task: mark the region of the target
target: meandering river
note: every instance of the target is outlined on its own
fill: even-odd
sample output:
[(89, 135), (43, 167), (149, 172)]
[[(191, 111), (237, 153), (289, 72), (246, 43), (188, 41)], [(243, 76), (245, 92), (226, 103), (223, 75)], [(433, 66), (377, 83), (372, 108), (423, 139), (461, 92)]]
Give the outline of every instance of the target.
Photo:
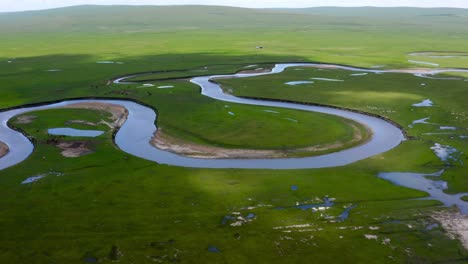
[[(293, 103), (241, 98), (224, 93), (220, 86), (211, 81), (218, 78), (242, 78), (283, 72), (287, 67), (318, 67), (337, 68), (355, 71), (376, 73), (393, 72), (435, 74), (447, 71), (459, 71), (458, 69), (430, 70), (379, 70), (365, 69), (336, 65), (304, 63), (290, 63), (288, 64), (277, 64), (270, 72), (254, 73), (241, 73), (229, 75), (219, 75), (195, 77), (190, 81), (200, 86), (203, 95), (218, 100), (242, 104), (287, 108), (335, 115), (356, 121), (365, 125), (371, 129), (373, 134), (370, 140), (361, 145), (337, 152), (313, 157), (295, 158), (261, 159), (212, 159), (190, 158), (155, 148), (149, 143), (157, 128), (155, 124), (156, 114), (153, 109), (131, 101), (121, 100), (72, 100), (46, 105), (22, 108), (6, 111), (0, 113), (0, 141), (8, 145), (10, 152), (0, 159), (0, 169), (4, 169), (24, 161), (34, 151), (34, 146), (25, 135), (8, 127), (7, 122), (15, 116), (29, 112), (46, 109), (51, 109), (82, 102), (110, 103), (125, 107), (128, 111), (128, 118), (115, 136), (115, 143), (122, 151), (135, 156), (162, 164), (185, 167), (208, 168), (234, 168), (257, 169), (291, 169), (318, 168), (342, 166), (385, 152), (399, 145), (405, 138), (403, 132), (396, 126), (390, 122), (371, 115), (329, 107), (298, 104)], [(128, 84), (125, 80), (135, 75), (116, 79), (113, 83)]]

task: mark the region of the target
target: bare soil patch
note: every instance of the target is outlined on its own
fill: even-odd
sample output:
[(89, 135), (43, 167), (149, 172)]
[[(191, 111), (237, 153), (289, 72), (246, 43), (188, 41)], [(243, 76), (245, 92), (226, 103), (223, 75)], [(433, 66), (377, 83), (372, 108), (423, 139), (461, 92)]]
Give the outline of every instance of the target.
[(9, 148), (8, 147), (5, 143), (1, 142), (0, 143), (0, 158), (4, 156), (9, 152)]
[(459, 212), (450, 212), (444, 211), (446, 212), (438, 212), (432, 216), (436, 221), (440, 222), (443, 228), (448, 234), (451, 238), (455, 239), (459, 239), (465, 248), (468, 249), (468, 215), (464, 215)]
[(65, 141), (61, 140), (58, 138), (52, 138), (47, 140), (46, 144), (52, 145), (58, 147), (61, 151), (62, 156), (67, 157), (75, 158), (76, 157), (80, 157), (94, 152), (94, 151), (90, 142), (82, 141)]
[(94, 152), (91, 148), (90, 144), (86, 142), (80, 141), (72, 141), (68, 142), (63, 141), (65, 142), (59, 142), (56, 146), (62, 150), (61, 153), (64, 157), (69, 157), (73, 158), (76, 157), (80, 157)]
[[(128, 111), (125, 107), (114, 104), (107, 103), (91, 102), (84, 102), (80, 103), (77, 103), (64, 106), (64, 108), (80, 108), (97, 110), (104, 111), (108, 112), (112, 114), (111, 120), (114, 122), (110, 123), (102, 120), (99, 122), (107, 125), (111, 128), (117, 128), (121, 127), (126, 120), (128, 116)], [(69, 122), (73, 121), (74, 120), (69, 121)]]
[[(424, 68), (418, 67), (420, 68), (411, 68), (393, 69), (389, 69), (387, 70), (383, 69), (381, 70), (387, 72), (392, 73), (400, 73), (419, 74), (425, 74), (432, 73), (432, 72), (437, 69), (431, 68)], [(309, 66), (305, 65), (304, 67), (308, 67), (324, 69), (337, 69), (341, 67), (338, 65), (322, 64), (324, 65), (313, 65)]]
[(249, 70), (243, 70), (237, 73), (240, 74), (250, 74), (263, 73), (267, 73), (271, 72), (271, 68), (267, 67), (269, 68), (260, 68)]
[(24, 116), (20, 116), (16, 118), (16, 123), (19, 124), (28, 124), (32, 122), (36, 117), (37, 119), (37, 116), (29, 115), (22, 115)]
[(83, 120), (70, 120), (66, 122), (66, 125), (75, 124), (81, 124), (91, 126), (97, 126), (97, 124), (95, 123)]
[(428, 74), (433, 72), (434, 70), (435, 69), (427, 68), (409, 68), (407, 69), (394, 69), (388, 70), (388, 72), (401, 73), (419, 74)]

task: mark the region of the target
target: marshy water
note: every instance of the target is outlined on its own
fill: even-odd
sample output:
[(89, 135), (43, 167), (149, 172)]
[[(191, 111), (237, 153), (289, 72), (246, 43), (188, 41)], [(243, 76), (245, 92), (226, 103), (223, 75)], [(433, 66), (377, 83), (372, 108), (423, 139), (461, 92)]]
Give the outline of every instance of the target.
[[(424, 173), (400, 172), (392, 172), (380, 173), (378, 176), (383, 179), (387, 180), (397, 185), (422, 191), (428, 193), (429, 197), (423, 199), (432, 199), (440, 201), (445, 206), (456, 206), (462, 214), (468, 214), (468, 202), (463, 201), (461, 197), (468, 195), (468, 193), (450, 194), (443, 192), (448, 189), (448, 185), (446, 181), (436, 179), (442, 176), (445, 170), (440, 171), (432, 174)], [(431, 149), (437, 157), (449, 167), (453, 163), (463, 163), (459, 158), (461, 153), (454, 147), (438, 143), (434, 143)]]
[(297, 85), (306, 84), (311, 84), (315, 83), (312, 81), (289, 81), (291, 82), (286, 82), (285, 84), (293, 86)]
[(397, 185), (418, 190), (423, 191), (429, 194), (429, 197), (423, 199), (432, 199), (437, 200), (441, 202), (446, 206), (457, 206), (462, 214), (468, 214), (468, 203), (462, 200), (461, 201), (461, 197), (468, 195), (468, 193), (452, 194), (448, 194), (444, 192), (448, 187), (447, 182), (440, 180), (433, 180), (427, 177), (439, 177), (444, 173), (441, 171), (436, 173), (430, 174), (418, 173), (400, 172), (380, 173), (379, 176), (381, 178), (389, 181)]
[(52, 129), (48, 129), (48, 133), (52, 135), (70, 136), (73, 137), (96, 137), (101, 135), (104, 134), (104, 131), (96, 130), (85, 130), (70, 128), (50, 128)]
[(352, 205), (347, 207), (346, 207), (342, 213), (338, 216), (338, 221), (342, 222), (343, 221), (347, 220), (349, 218), (350, 212), (353, 209), (357, 207), (357, 205)]
[(422, 102), (413, 104), (412, 106), (419, 107), (432, 107), (433, 105), (433, 104), (432, 100), (428, 99), (423, 100)]

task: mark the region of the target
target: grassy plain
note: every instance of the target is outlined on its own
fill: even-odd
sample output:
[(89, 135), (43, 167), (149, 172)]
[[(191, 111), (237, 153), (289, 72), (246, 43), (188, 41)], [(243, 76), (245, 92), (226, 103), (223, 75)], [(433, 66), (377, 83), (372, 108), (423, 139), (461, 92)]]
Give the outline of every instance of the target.
[[(31, 157), (19, 165), (0, 171), (0, 262), (19, 263), (110, 263), (115, 255), (110, 251), (114, 244), (122, 254), (120, 263), (207, 263), (250, 263), (254, 262), (295, 263), (310, 260), (329, 263), (401, 263), (466, 262), (468, 254), (458, 241), (449, 239), (441, 228), (426, 230), (434, 222), (430, 216), (434, 211), (443, 210), (438, 202), (413, 199), (423, 197), (425, 193), (393, 185), (375, 176), (381, 171), (411, 171), (434, 172), (446, 166), (428, 149), (436, 142), (447, 144), (467, 153), (466, 139), (440, 135), (422, 135), (437, 130), (436, 126), (420, 124), (407, 131), (423, 139), (408, 141), (391, 151), (345, 167), (309, 170), (274, 171), (270, 170), (221, 170), (178, 168), (141, 160), (120, 151), (113, 145), (110, 132), (91, 140), (96, 147), (95, 152), (79, 158), (63, 158), (56, 147), (40, 143)], [(320, 13), (289, 14), (283, 10), (252, 10), (218, 7), (82, 7), (0, 15), (0, 99), (0, 107), (4, 108), (29, 103), (84, 96), (131, 98), (153, 105), (159, 112), (161, 126), (172, 135), (201, 143), (236, 145), (235, 137), (241, 135), (256, 137), (260, 131), (251, 129), (251, 118), (263, 123), (262, 132), (284, 127), (279, 120), (269, 118), (261, 107), (230, 105), (240, 115), (228, 126), (225, 104), (200, 96), (198, 88), (184, 80), (157, 80), (150, 82), (156, 85), (175, 85), (174, 89), (140, 88), (136, 85), (106, 85), (109, 79), (131, 73), (170, 70), (181, 70), (171, 74), (157, 74), (155, 78), (188, 77), (187, 70), (206, 70), (206, 74), (233, 73), (250, 64), (296, 61), (320, 61), (366, 67), (381, 65), (386, 68), (411, 67), (409, 52), (429, 50), (466, 52), (468, 11), (447, 9), (367, 10), (362, 11), (339, 9), (335, 15)], [(391, 74), (350, 77), (346, 71), (324, 71), (319, 73), (306, 69), (263, 78), (227, 81), (237, 94), (253, 95), (340, 105), (385, 115), (406, 126), (413, 120), (429, 116), (431, 122), (459, 127), (454, 136), (466, 131), (465, 83), (420, 79), (411, 75)], [(35, 112), (38, 119), (21, 127), (41, 142), (48, 138), (45, 129), (62, 124), (78, 114), (69, 109)], [(467, 191), (465, 164), (453, 164), (444, 175), (451, 192)], [(336, 205), (321, 213), (295, 208), (296, 203), (317, 203), (327, 195), (335, 199)], [(297, 80), (309, 77), (344, 78), (344, 83), (317, 82), (310, 86), (283, 86), (284, 80)], [(224, 217), (238, 212), (244, 217), (253, 212), (256, 219), (238, 227), (222, 223)], [(468, 61), (459, 58), (435, 59), (423, 58), (446, 67), (468, 67)], [(50, 175), (28, 186), (20, 184), (26, 177), (60, 171), (64, 176)], [(287, 110), (289, 117), (321, 121), (320, 115)], [(411, 105), (427, 98), (434, 100), (435, 107), (411, 110)], [(349, 205), (357, 205), (344, 222), (331, 222)], [(277, 144), (307, 144), (312, 140), (302, 136)], [(102, 115), (88, 112), (78, 117), (94, 122)], [(259, 140), (254, 147), (272, 147), (272, 142)], [(307, 126), (294, 127), (294, 133), (307, 133)], [(230, 135), (231, 127), (243, 124), (243, 128)], [(115, 61), (123, 64), (98, 64), (99, 61)], [(368, 16), (379, 12), (386, 12), (386, 16)], [(209, 252), (213, 245), (220, 253)]]
[[(129, 156), (117, 150), (111, 141), (110, 132), (98, 138), (89, 140), (97, 147), (94, 153), (78, 158), (63, 158), (56, 147), (40, 143), (32, 156), (20, 165), (3, 171), (5, 176), (0, 179), (5, 197), (0, 203), (3, 209), (1, 224), (2, 248), (1, 258), (18, 263), (27, 262), (37, 263), (61, 261), (81, 263), (88, 259), (97, 259), (101, 262), (110, 262), (109, 256), (112, 246), (116, 245), (123, 255), (120, 260), (124, 262), (152, 263), (154, 259), (166, 262), (248, 262), (252, 261), (295, 262), (312, 258), (327, 262), (387, 262), (389, 255), (397, 261), (428, 261), (450, 259), (463, 260), (463, 249), (437, 229), (426, 232), (426, 227), (435, 222), (429, 216), (439, 203), (431, 201), (407, 201), (408, 198), (423, 197), (424, 193), (395, 186), (375, 177), (375, 173), (386, 167), (413, 169), (413, 161), (396, 165), (396, 161), (418, 158), (437, 167), (438, 162), (429, 151), (415, 142), (403, 147), (405, 151), (393, 151), (347, 167), (313, 170), (276, 171), (266, 170), (224, 170), (190, 169), (159, 165)], [(37, 117), (34, 122), (21, 126), (41, 143), (50, 138), (44, 131), (44, 126), (58, 126), (67, 120), (68, 109), (33, 112)], [(297, 202), (307, 204), (320, 203), (325, 195), (335, 199), (336, 205), (323, 213), (295, 208)], [(222, 224), (224, 216), (238, 212), (245, 216), (253, 212), (256, 218), (240, 227), (230, 226), (232, 221)], [(62, 176), (49, 175), (35, 183), (27, 185), (18, 184), (26, 178), (49, 172), (61, 172)], [(349, 205), (357, 205), (350, 213), (350, 218), (342, 222), (332, 222)], [(101, 115), (80, 116), (86, 121), (97, 122)], [(222, 253), (208, 252), (209, 246), (216, 246)], [(364, 235), (376, 235), (376, 239), (367, 239)], [(50, 123), (41, 123), (46, 116)]]
[[(353, 76), (356, 72), (344, 70), (333, 70), (310, 68), (295, 68), (276, 75), (255, 77), (244, 80), (237, 79), (219, 80), (222, 84), (236, 95), (319, 103), (345, 107), (378, 114), (395, 121), (404, 127), (408, 134), (430, 144), (438, 143), (455, 147), (460, 153), (456, 161), (451, 160), (451, 167), (442, 178), (450, 180), (449, 192), (468, 192), (468, 179), (465, 175), (468, 171), (464, 165), (467, 158), (468, 146), (463, 136), (467, 134), (468, 122), (468, 112), (466, 108), (466, 92), (468, 88), (468, 84), (464, 79), (450, 80), (443, 80), (424, 78), (408, 74), (395, 73), (375, 74), (369, 74), (361, 76)], [(298, 80), (313, 80), (313, 84), (289, 86), (283, 83)], [(435, 104), (431, 107), (417, 107), (412, 105), (421, 102), (429, 98)], [(427, 124), (413, 124), (413, 121), (428, 117)], [(316, 80), (311, 78), (323, 78), (341, 80), (341, 82)], [(438, 77), (444, 78), (444, 74)]]

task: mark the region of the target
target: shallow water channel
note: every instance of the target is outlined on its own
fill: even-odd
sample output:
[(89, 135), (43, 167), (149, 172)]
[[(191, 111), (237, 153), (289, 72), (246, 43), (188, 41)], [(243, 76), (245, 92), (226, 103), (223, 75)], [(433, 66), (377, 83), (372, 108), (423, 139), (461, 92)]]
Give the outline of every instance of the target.
[(468, 214), (468, 202), (461, 200), (461, 197), (468, 195), (468, 193), (452, 194), (448, 194), (444, 192), (448, 187), (447, 182), (440, 180), (433, 180), (427, 177), (439, 177), (444, 173), (441, 171), (436, 173), (430, 174), (416, 173), (400, 172), (380, 173), (379, 176), (381, 178), (389, 181), (397, 185), (403, 186), (409, 188), (415, 189), (429, 193), (429, 197), (423, 199), (432, 199), (437, 200), (441, 202), (446, 206), (455, 206), (459, 209), (462, 214)]
[[(397, 72), (407, 72), (396, 70), (384, 70), (364, 69), (337, 65), (305, 63), (290, 63), (288, 64), (277, 64), (270, 72), (252, 73), (242, 73), (234, 74), (196, 77), (190, 80), (201, 87), (202, 95), (218, 100), (242, 104), (295, 109), (328, 114), (339, 116), (359, 122), (369, 127), (373, 133), (372, 138), (367, 142), (361, 145), (337, 152), (313, 157), (269, 159), (203, 159), (186, 157), (155, 148), (149, 143), (156, 129), (156, 114), (153, 109), (134, 102), (122, 100), (73, 100), (41, 106), (29, 107), (6, 111), (0, 113), (0, 140), (9, 146), (10, 152), (0, 159), (0, 169), (4, 169), (24, 161), (33, 151), (34, 146), (24, 135), (8, 127), (7, 122), (13, 117), (24, 113), (38, 110), (56, 108), (79, 102), (89, 102), (110, 103), (120, 105), (126, 108), (129, 112), (128, 118), (115, 136), (115, 143), (123, 151), (135, 156), (163, 164), (186, 167), (209, 168), (284, 169), (318, 168), (342, 166), (385, 152), (397, 146), (405, 139), (401, 130), (391, 123), (373, 116), (345, 110), (328, 107), (262, 100), (247, 99), (225, 94), (220, 86), (211, 80), (219, 78), (241, 78), (279, 73), (290, 67), (322, 67), (372, 73)], [(132, 75), (113, 80), (118, 84), (130, 84), (124, 80), (136, 75)], [(434, 70), (429, 74), (435, 74), (446, 71), (453, 71), (453, 69), (445, 69), (443, 70)]]

